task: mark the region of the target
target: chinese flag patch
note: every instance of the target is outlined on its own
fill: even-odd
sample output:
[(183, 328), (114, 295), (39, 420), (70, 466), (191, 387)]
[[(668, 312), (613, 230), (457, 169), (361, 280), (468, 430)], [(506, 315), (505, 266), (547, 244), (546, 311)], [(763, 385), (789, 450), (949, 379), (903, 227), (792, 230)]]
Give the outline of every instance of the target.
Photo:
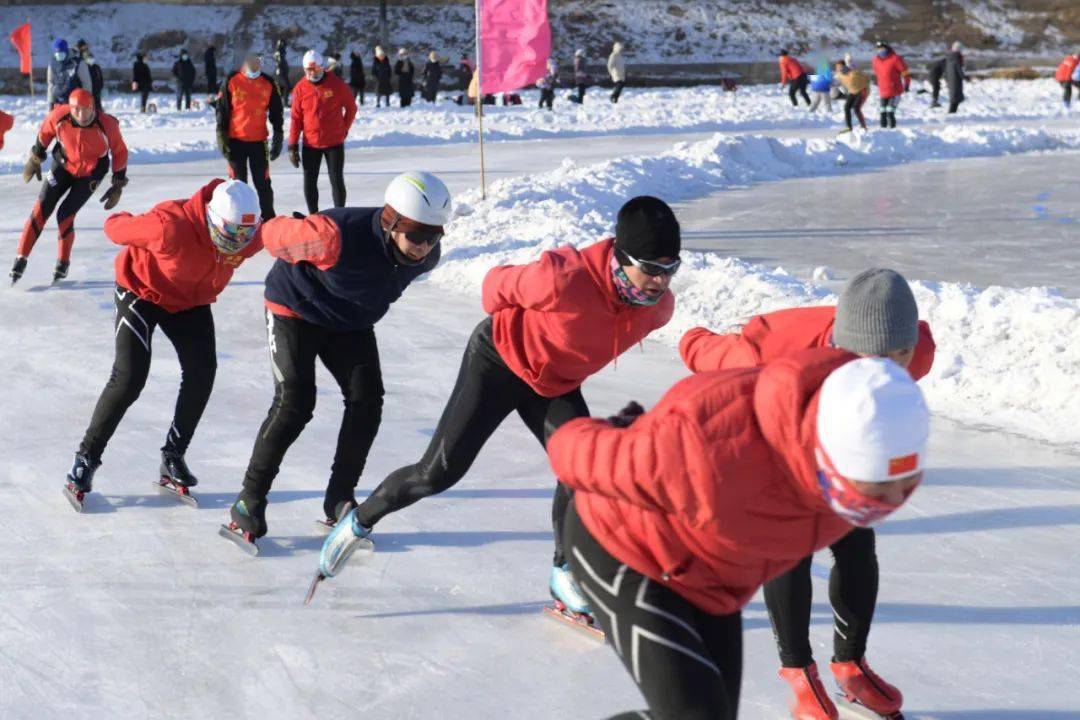
[(914, 472), (918, 466), (918, 453), (905, 456), (889, 459), (888, 474), (891, 476), (904, 474)]
[(242, 214), (241, 224), (255, 224), (255, 214)]

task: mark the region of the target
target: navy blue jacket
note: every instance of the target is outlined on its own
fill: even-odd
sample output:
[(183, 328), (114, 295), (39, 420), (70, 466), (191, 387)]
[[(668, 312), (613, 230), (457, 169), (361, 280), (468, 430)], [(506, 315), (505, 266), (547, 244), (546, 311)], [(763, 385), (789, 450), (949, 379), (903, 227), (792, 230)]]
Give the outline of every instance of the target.
[(366, 329), (378, 322), (413, 280), (433, 269), (439, 261), (440, 249), (437, 245), (422, 262), (414, 265), (402, 265), (396, 260), (384, 237), (380, 224), (381, 208), (335, 208), (318, 213), (328, 218), (340, 229), (340, 250), (336, 261), (328, 270), (321, 270), (309, 262), (290, 263), (278, 258), (266, 279), (265, 295), (266, 301), (287, 307), (306, 321), (334, 331), (343, 332)]

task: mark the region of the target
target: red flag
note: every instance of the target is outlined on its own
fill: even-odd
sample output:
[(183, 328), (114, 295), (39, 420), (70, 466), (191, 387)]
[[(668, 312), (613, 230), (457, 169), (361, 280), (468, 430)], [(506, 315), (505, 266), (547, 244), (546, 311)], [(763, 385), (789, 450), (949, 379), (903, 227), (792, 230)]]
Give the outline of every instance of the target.
[(16, 48), (19, 54), (20, 62), (20, 72), (23, 74), (30, 74), (31, 70), (31, 27), (29, 21), (13, 30), (9, 36), (12, 43)]
[(546, 0), (477, 0), (476, 12), (478, 19), (478, 62), (483, 94), (516, 90), (543, 78), (551, 49), (551, 35)]

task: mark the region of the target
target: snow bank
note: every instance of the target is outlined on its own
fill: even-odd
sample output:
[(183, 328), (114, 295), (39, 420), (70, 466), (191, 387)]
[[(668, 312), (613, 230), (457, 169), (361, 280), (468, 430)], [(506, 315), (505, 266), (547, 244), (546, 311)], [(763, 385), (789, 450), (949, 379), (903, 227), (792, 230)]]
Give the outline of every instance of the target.
[[(617, 106), (610, 105), (604, 92), (592, 92), (581, 107), (559, 99), (554, 113), (536, 109), (536, 92), (524, 92), (524, 106), (485, 108), (485, 137), (489, 140), (519, 140), (615, 134), (637, 135), (682, 132), (812, 130), (840, 127), (843, 118), (838, 105), (835, 113), (808, 114), (804, 108), (794, 109), (774, 86), (748, 86), (733, 94), (715, 87), (630, 89)], [(158, 114), (141, 115), (133, 95), (113, 95), (105, 100), (106, 109), (119, 119), (134, 164), (215, 157), (217, 153), (212, 110), (176, 112), (172, 96), (154, 95)], [(990, 121), (1026, 121), (1060, 116), (1060, 88), (1052, 81), (988, 80), (969, 84), (960, 116), (947, 117), (939, 110), (930, 110), (928, 96), (910, 95), (900, 107), (901, 124), (947, 127)], [(447, 95), (436, 105), (419, 104), (407, 109), (362, 107), (348, 140), (348, 147), (436, 144), (476, 140), (476, 122), (472, 108), (454, 106)], [(44, 100), (13, 96), (0, 97), (0, 108), (15, 115), (16, 125), (0, 154), (0, 173), (18, 172), (45, 111)]]
[[(652, 193), (673, 202), (748, 183), (880, 167), (908, 161), (994, 155), (1068, 147), (1080, 139), (1076, 131), (950, 127), (938, 132), (904, 130), (839, 140), (813, 140), (720, 135), (655, 156), (627, 158), (581, 168), (568, 160), (559, 170), (531, 177), (503, 180), (493, 184), (485, 201), (473, 190), (461, 197), (448, 234), (443, 264), (430, 275), (433, 283), (464, 292), (477, 293), (484, 274), (494, 264), (526, 262), (561, 244), (585, 245), (612, 231), (615, 212), (628, 196)], [(991, 426), (1057, 443), (1080, 443), (1080, 300), (1064, 298), (1050, 289), (977, 288), (951, 283), (913, 283), (923, 317), (930, 321), (939, 347), (933, 373), (922, 383), (936, 412), (948, 418)], [(829, 287), (797, 280), (780, 269), (770, 270), (734, 258), (688, 251), (674, 287), (679, 297), (675, 317), (657, 336), (674, 347), (683, 332), (696, 324), (721, 329), (736, 327), (752, 315), (786, 307), (836, 302)]]

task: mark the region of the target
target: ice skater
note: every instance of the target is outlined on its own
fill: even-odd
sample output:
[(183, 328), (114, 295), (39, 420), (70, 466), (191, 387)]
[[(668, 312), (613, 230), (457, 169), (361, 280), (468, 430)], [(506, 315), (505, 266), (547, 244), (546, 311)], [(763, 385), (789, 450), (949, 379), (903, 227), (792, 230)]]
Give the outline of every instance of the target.
[(210, 306), (227, 285), (237, 267), (263, 247), (256, 233), (260, 220), (257, 193), (243, 182), (216, 179), (199, 189), (190, 199), (163, 201), (144, 214), (117, 213), (105, 220), (104, 233), (113, 242), (123, 246), (115, 261), (115, 358), (110, 377), (98, 401), (67, 478), (66, 493), (76, 509), (81, 509), (84, 496), (92, 490), (93, 479), (107, 445), (126, 412), (141, 393), (149, 374), (153, 331), (159, 326), (175, 347), (181, 370), (181, 381), (173, 417), (161, 451), (161, 486), (188, 499), (197, 480), (183, 460), (210, 396), (216, 373), (215, 329)]
[(280, 217), (266, 223), (261, 233), (268, 247), (286, 246), (266, 278), (265, 296), (267, 329), (275, 387), (273, 403), (256, 437), (241, 491), (230, 509), (231, 522), (222, 532), (247, 552), (258, 552), (254, 541), (267, 534), (266, 501), (284, 457), (311, 418), (316, 401), (315, 366), (319, 359), (340, 386), (345, 408), (323, 504), (327, 526), (355, 507), (354, 493), (381, 422), (384, 391), (375, 325), (415, 279), (435, 268), (440, 256), (440, 241), (452, 210), (450, 194), (443, 182), (428, 172), (407, 172), (393, 179), (386, 189), (382, 207), (337, 208), (300, 219)]
[(880, 124), (882, 128), (896, 128), (896, 111), (902, 96), (910, 87), (910, 73), (905, 60), (886, 43), (879, 40), (876, 45), (877, 51), (871, 64), (876, 78), (880, 100)]
[(734, 720), (737, 715), (742, 669), (741, 611), (763, 582), (789, 570), (814, 551), (835, 543), (857, 527), (870, 527), (903, 505), (922, 478), (930, 418), (920, 390), (905, 370), (887, 358), (861, 358), (841, 349), (821, 348), (798, 353), (757, 368), (701, 373), (677, 383), (649, 413), (632, 404), (611, 420), (580, 418), (553, 433), (547, 446), (554, 473), (575, 491), (564, 538), (573, 575), (595, 609), (595, 617), (647, 701), (649, 713), (621, 713), (617, 719), (650, 717), (656, 720)]
[[(928, 323), (919, 321), (915, 298), (905, 279), (893, 270), (871, 269), (855, 275), (841, 294), (838, 305), (783, 310), (752, 318), (737, 334), (715, 334), (704, 328), (694, 328), (685, 334), (678, 349), (688, 368), (696, 373), (759, 366), (812, 348), (837, 347), (863, 357), (887, 357), (906, 369), (915, 381), (925, 376), (932, 366), (936, 349)], [(836, 616), (831, 671), (848, 697), (884, 716), (901, 710), (902, 693), (873, 672), (866, 659), (867, 642), (877, 598), (879, 570), (875, 549), (875, 534), (873, 528), (856, 528), (830, 546), (834, 559), (829, 582), (830, 603)], [(809, 641), (812, 596), (810, 555), (789, 571), (765, 584), (765, 600), (779, 648), (782, 667), (779, 675), (792, 686), (792, 716), (801, 720), (835, 720), (838, 711), (819, 677)]]
[(862, 109), (869, 92), (870, 79), (866, 74), (852, 67), (845, 61), (838, 61), (835, 65), (835, 71), (834, 75), (837, 85), (844, 90), (844, 115), (846, 128), (842, 133), (853, 131), (853, 125), (852, 116), (857, 117), (861, 128), (866, 131), (867, 127)]
[[(393, 471), (362, 504), (339, 523), (325, 543), (320, 559), (320, 574), (331, 578), (381, 519), (426, 497), (445, 491), (461, 480), (488, 439), (507, 417), (516, 411), (542, 447), (554, 430), (573, 418), (589, 416), (581, 383), (671, 319), (675, 300), (668, 286), (680, 263), (680, 228), (671, 208), (657, 197), (640, 196), (626, 202), (618, 213), (615, 237), (602, 240), (580, 251), (570, 246), (544, 253), (539, 260), (522, 266), (500, 266), (489, 271), (483, 283), (483, 308), (489, 316), (476, 327), (467, 345), (455, 386), (426, 451), (418, 462)], [(562, 544), (562, 529), (569, 493), (557, 482), (552, 507), (555, 547), (549, 585), (552, 596), (572, 613), (587, 614), (590, 608), (570, 579)]]
[(801, 96), (809, 107), (811, 101), (807, 93), (807, 88), (809, 83), (806, 71), (798, 60), (789, 54), (788, 49), (784, 48), (779, 51), (780, 83), (781, 89), (787, 88), (790, 101), (794, 107), (798, 107), (797, 93)]
[(54, 142), (52, 166), (46, 177), (32, 211), (21, 234), (14, 263), (9, 274), (13, 285), (25, 272), (30, 254), (53, 211), (57, 211), (58, 239), (57, 258), (53, 274), (53, 283), (67, 277), (75, 236), (74, 227), (75, 217), (112, 167), (110, 186), (100, 198), (107, 210), (116, 206), (127, 183), (126, 169), (128, 153), (116, 118), (97, 109), (90, 91), (79, 87), (70, 93), (67, 104), (56, 105), (42, 123), (21, 176), (27, 184), (33, 178), (42, 180), (41, 166)]

